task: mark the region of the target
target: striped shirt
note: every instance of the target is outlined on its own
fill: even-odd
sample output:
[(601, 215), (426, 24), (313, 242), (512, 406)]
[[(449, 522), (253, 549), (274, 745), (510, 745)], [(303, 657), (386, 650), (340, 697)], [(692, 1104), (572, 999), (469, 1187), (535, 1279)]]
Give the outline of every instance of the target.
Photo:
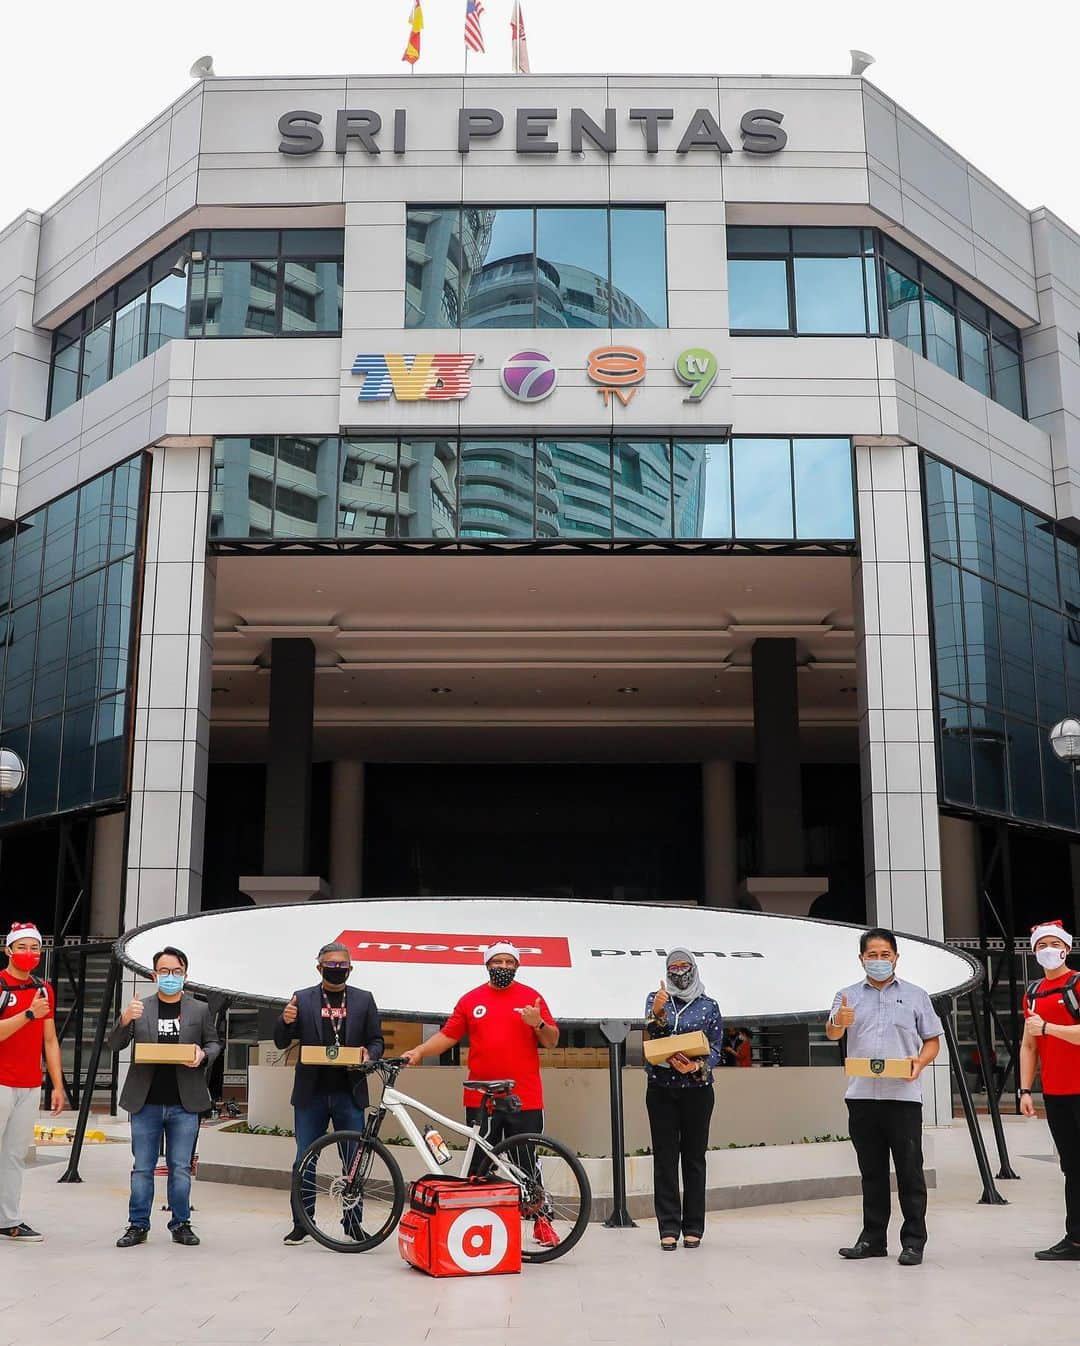
[[(845, 1055), (855, 1058), (879, 1058), (894, 1059), (918, 1056), (925, 1041), (943, 1035), (943, 1026), (926, 992), (913, 984), (895, 978), (883, 987), (876, 987), (866, 980), (847, 987), (836, 993), (829, 1018), (833, 1018), (839, 1009), (842, 996), (846, 996), (848, 1005), (855, 1010), (855, 1022), (847, 1031)], [(922, 1103), (922, 1081), (866, 1077), (850, 1077), (845, 1094), (846, 1099), (891, 1100)]]

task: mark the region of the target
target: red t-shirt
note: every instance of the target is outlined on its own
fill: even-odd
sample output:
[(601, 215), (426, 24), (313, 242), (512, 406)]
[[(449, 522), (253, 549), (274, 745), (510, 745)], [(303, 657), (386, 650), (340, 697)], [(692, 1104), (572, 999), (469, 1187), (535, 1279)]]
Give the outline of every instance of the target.
[[(486, 982), (463, 996), (442, 1028), (443, 1033), (457, 1041), (469, 1036), (469, 1076), (477, 1080), (509, 1078), (515, 1081), (514, 1092), (520, 1097), (523, 1110), (543, 1109), (543, 1098), (536, 1032), (524, 1022), (518, 1010), (539, 1002), (541, 1016), (546, 1025), (554, 1022), (548, 1006), (538, 992), (517, 980), (508, 988), (499, 991)], [(466, 1089), (464, 1096), (465, 1107), (482, 1105), (482, 1094)]]
[[(48, 1015), (25, 1025), (0, 1044), (0, 1085), (15, 1088), (40, 1088), (43, 1081), (42, 1057), (45, 1021), (54, 1016), (55, 1002), (52, 986), (45, 986), (50, 1008)], [(39, 991), (30, 979), (25, 982), (0, 975), (0, 992), (6, 990), (12, 993), (9, 1002), (0, 1014), (0, 1020), (6, 1020), (24, 1014)]]
[[(1058, 1037), (1041, 1035), (1035, 1039), (1039, 1058), (1043, 1095), (1080, 1095), (1080, 1045), (1067, 1042)], [(1069, 1012), (1060, 993), (1036, 996), (1033, 1010), (1048, 1023), (1075, 1028), (1077, 1022)], [(1036, 991), (1042, 992), (1053, 986), (1060, 992), (1068, 985), (1072, 972), (1051, 982), (1043, 978)], [(1033, 1012), (1025, 994), (1024, 1003), (1025, 1019)], [(1080, 985), (1075, 989), (1080, 992)]]

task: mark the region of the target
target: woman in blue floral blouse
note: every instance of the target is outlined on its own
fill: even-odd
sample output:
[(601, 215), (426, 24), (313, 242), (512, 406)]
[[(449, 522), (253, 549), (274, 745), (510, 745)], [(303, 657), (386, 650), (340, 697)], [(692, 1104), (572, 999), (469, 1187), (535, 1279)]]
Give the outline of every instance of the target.
[[(675, 947), (666, 955), (666, 977), (646, 1001), (645, 1037), (653, 1038), (696, 1031), (705, 1032), (712, 1050), (707, 1058), (695, 1061), (678, 1052), (664, 1065), (646, 1065), (647, 1079), (646, 1104), (650, 1124), (654, 1162), (654, 1205), (662, 1249), (675, 1251), (681, 1232), (685, 1249), (699, 1248), (705, 1223), (706, 1152), (714, 1103), (713, 1071), (721, 1059), (723, 1044), (723, 1021), (717, 1002), (705, 994), (694, 955), (687, 948)], [(679, 1190), (679, 1167), (682, 1171), (682, 1196)]]

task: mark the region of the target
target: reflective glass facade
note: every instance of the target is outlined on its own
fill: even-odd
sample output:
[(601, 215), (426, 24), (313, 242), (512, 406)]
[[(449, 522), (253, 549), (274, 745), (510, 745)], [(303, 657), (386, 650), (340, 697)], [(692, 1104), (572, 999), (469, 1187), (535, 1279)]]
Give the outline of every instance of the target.
[(27, 783), (0, 808), (0, 825), (116, 799), (126, 792), (128, 699), (130, 695), (134, 600), (142, 526), (143, 458), (135, 457), (0, 531), (0, 746), (13, 748), (27, 765)]
[(179, 338), (340, 335), (343, 285), (343, 234), (342, 230), (204, 230), (183, 238), (67, 321), (53, 335), (48, 415), (56, 414), (170, 341)]
[(337, 438), (257, 437), (220, 438), (215, 445), (211, 506), (211, 537), (222, 539), (486, 539), (503, 541), (545, 539), (673, 539), (853, 541), (855, 534), (851, 442), (841, 438), (737, 438), (732, 441), (622, 437)]
[(667, 326), (665, 215), (663, 207), (489, 207), (408, 207), (406, 235), (406, 328), (651, 328)]
[(1051, 520), (928, 456), (924, 463), (935, 664), (941, 798), (947, 803), (1073, 830), (1078, 825), (1073, 771), (1054, 756), (1047, 741), (1050, 728), (1067, 714), (1080, 714), (1080, 557), (1077, 542), (1058, 531)]

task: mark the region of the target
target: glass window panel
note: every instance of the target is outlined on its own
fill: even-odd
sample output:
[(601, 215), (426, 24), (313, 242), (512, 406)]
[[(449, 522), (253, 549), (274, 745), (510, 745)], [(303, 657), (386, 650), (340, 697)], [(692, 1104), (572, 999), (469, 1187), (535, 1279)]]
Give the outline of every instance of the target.
[(964, 382), (986, 395), (990, 394), (989, 348), (987, 333), (961, 317), (960, 324)]
[(666, 327), (667, 323), (666, 243), (665, 238), (666, 215), (662, 209), (616, 207), (610, 211), (611, 243), (611, 325), (616, 328)]
[(346, 440), (342, 441), (338, 489), (338, 535), (349, 537), (394, 536), (396, 531), (398, 460), (396, 440)]
[(1024, 523), (1026, 539), (1030, 597), (1055, 608), (1059, 606), (1059, 596), (1057, 583), (1055, 538), (1050, 523), (1029, 510), (1024, 510)]
[(26, 791), (26, 817), (32, 817), (54, 812), (57, 804), (62, 718), (58, 715), (34, 724), (31, 729)]
[(608, 246), (608, 211), (602, 208), (558, 208), (537, 210), (537, 325), (541, 327), (602, 328), (611, 325)]
[(61, 753), (58, 806), (61, 811), (90, 803), (93, 798), (93, 766), (94, 760), (93, 731), (96, 709), (93, 705), (69, 712), (64, 716)]
[(613, 484), (614, 536), (619, 537), (670, 538), (672, 534), (671, 466), (668, 441), (618, 440), (614, 443), (612, 463)]
[(1045, 799), (1046, 820), (1049, 824), (1072, 829), (1076, 827), (1076, 818), (1074, 794), (1073, 768), (1056, 757), (1045, 733), (1040, 733), (1040, 742), (1042, 761), (1042, 771)]
[(728, 264), (729, 300), (729, 324), (732, 331), (791, 331), (788, 296), (787, 263), (782, 260), (749, 260), (731, 259)]
[(79, 489), (78, 522), (75, 561), (75, 574), (81, 574), (102, 564), (108, 559), (108, 546), (110, 519), (110, 508), (113, 474), (107, 473), (86, 483)]
[(341, 263), (334, 261), (291, 261), (284, 264), (281, 329), (283, 333), (340, 332), (343, 286), (343, 268)]
[[(462, 327), (525, 328), (538, 326), (535, 311), (536, 270), (534, 254), (534, 212), (530, 209), (467, 209), (461, 212), (461, 237), (455, 252), (452, 246), (448, 279), (451, 272), (460, 274), (461, 322)], [(541, 282), (550, 305), (557, 302), (559, 275), (549, 263), (544, 267)]]
[(49, 416), (55, 415), (74, 403), (79, 398), (79, 381), (78, 377), (81, 342), (76, 342), (58, 350), (53, 357), (49, 410)]
[(971, 742), (974, 767), (974, 802), (979, 808), (997, 812), (1008, 812), (1008, 780), (1005, 723), (1003, 715), (973, 706), (970, 711), (971, 725)]
[(941, 696), (938, 713), (943, 795), (947, 801), (959, 804), (970, 804), (973, 799), (971, 744), (968, 708), (963, 704)]
[(414, 538), (451, 538), (457, 535), (457, 501), (458, 445), (454, 439), (413, 439), (401, 440), (399, 463), (398, 522), (399, 536)]
[(273, 535), (280, 538), (331, 538), (335, 535), (337, 520), (336, 488), (338, 468), (338, 441), (336, 436), (321, 438), (282, 436), (277, 439), (277, 454), (273, 524)]
[(967, 697), (967, 684), (965, 649), (962, 620), (961, 571), (943, 562), (935, 560), (931, 564), (931, 583), (938, 691), (942, 693)]
[(263, 261), (210, 261), (207, 267), (202, 315), (196, 311), (194, 281), (192, 289), (193, 317), (204, 337), (273, 336), (276, 330), (276, 303), (278, 263), (272, 259)]
[(1067, 708), (1063, 649), (1064, 619), (1060, 613), (1045, 608), (1038, 604), (1032, 604), (1031, 609), (1035, 662), (1035, 670), (1038, 717), (1045, 726), (1051, 726), (1065, 716)]
[[(970, 700), (997, 707), (1003, 706), (1001, 652), (998, 625), (996, 585), (970, 574), (960, 572), (963, 599), (964, 639), (969, 685)], [(959, 687), (952, 689), (964, 694)]]
[(16, 530), (14, 526), (0, 529), (0, 612), (4, 611), (9, 604), (11, 589)]
[(209, 248), (212, 259), (222, 259), (275, 258), (279, 250), (279, 232), (275, 230), (242, 229), (238, 230), (214, 230), (211, 235)]
[(172, 340), (184, 338), (187, 301), (187, 278), (169, 274), (154, 285), (149, 294), (147, 353), (152, 353)]
[[(1076, 544), (1059, 536), (1056, 540), (1056, 545), (1058, 560), (1058, 569), (1063, 602), (1067, 611), (1080, 612), (1080, 560)], [(0, 585), (0, 595), (2, 595), (2, 585)]]
[(861, 257), (797, 257), (794, 262), (796, 330), (801, 333), (866, 334), (867, 326), (864, 296), (863, 261)]
[[(15, 752), (25, 765), (29, 754), (29, 726), (22, 726), (15, 728), (5, 728), (0, 735), (0, 747), (8, 748)], [(25, 779), (18, 791), (7, 797), (0, 796), (0, 824), (6, 824), (20, 819), (24, 816), (26, 795), (26, 784)]]
[(17, 527), (11, 600), (13, 605), (17, 605), (37, 596), (40, 590), (47, 510), (41, 509), (19, 521)]
[(996, 492), (991, 492), (991, 507), (993, 523), (996, 576), (999, 583), (1026, 593), (1028, 588), (1024, 541), (1023, 515), (1019, 505)]
[(868, 332), (873, 335), (878, 335), (881, 331), (879, 308), (879, 294), (877, 264), (876, 259), (871, 255), (863, 259), (864, 284), (867, 301)]
[(527, 538), (533, 536), (534, 485), (532, 440), (501, 439), (497, 440), (465, 440), (461, 441), (460, 535), (469, 537), (506, 538)]
[(270, 538), (271, 532), (274, 472), (274, 441), (272, 436), (253, 437), (223, 437), (215, 441), (211, 496), (211, 536), (229, 538)]
[(583, 440), (539, 441), (537, 447), (537, 531), (539, 536), (578, 537), (611, 537), (612, 530), (611, 443), (605, 439)]
[(925, 473), (926, 502), (930, 548), (933, 553), (955, 562), (959, 560), (959, 541), (956, 511), (954, 474), (951, 468), (927, 456), (924, 460)]
[(886, 328), (888, 337), (906, 346), (918, 354), (922, 354), (922, 324), (918, 283), (889, 266), (886, 270), (885, 282)]
[[(463, 251), (461, 237), (461, 211), (456, 207), (441, 210), (409, 208), (407, 212), (406, 255), (406, 328), (457, 328), (460, 319), (459, 282), (463, 293), (474, 268), (480, 264), (474, 246)], [(492, 217), (496, 212), (474, 212), (468, 212), (471, 223), (477, 216)], [(477, 231), (473, 223), (467, 235), (471, 244), (475, 245)], [(519, 325), (531, 327), (532, 299), (530, 291), (528, 302), (530, 321)], [(528, 252), (532, 250), (530, 217)]]
[(71, 588), (66, 586), (43, 597), (40, 606), (40, 622), (36, 658), (32, 717), (36, 718), (56, 713), (63, 708), (67, 659)]
[(965, 566), (989, 577), (994, 575), (994, 559), (991, 522), (990, 492), (984, 485), (958, 472), (955, 476), (956, 503), (959, 535), (960, 563)]
[(1007, 722), (1007, 731), (1009, 751), (1009, 769), (1012, 812), (1018, 816), (1041, 821), (1044, 813), (1040, 764), (1041, 754), (1039, 730), (1035, 726), (1011, 717)]
[(793, 514), (791, 492), (791, 442), (786, 439), (733, 439), (734, 503), (735, 536), (745, 539), (780, 539), (793, 537)]
[(673, 452), (674, 505), (675, 536), (681, 538), (714, 538), (725, 539), (732, 538), (731, 451), (729, 442), (714, 443), (686, 441), (675, 443)]
[(332, 229), (285, 229), (281, 236), (281, 256), (308, 257), (342, 258), (344, 253), (344, 231)]
[(954, 309), (942, 299), (926, 290), (924, 308), (926, 328), (926, 355), (929, 360), (947, 372), (955, 376), (958, 372), (956, 321)]
[(139, 512), (141, 497), (141, 458), (135, 458), (115, 469), (112, 496), (109, 552), (109, 559), (114, 560), (134, 550), (136, 544)]
[(837, 227), (797, 227), (792, 230), (793, 252), (797, 255), (853, 257), (861, 255), (863, 248), (862, 232), (859, 228)]
[(800, 538), (833, 539), (854, 539), (855, 531), (851, 448), (848, 439), (796, 439), (793, 444), (794, 458), (796, 534)]
[(895, 242), (889, 236), (883, 236), (882, 241), (883, 254), (888, 264), (909, 278), (916, 279), (919, 273), (919, 264), (916, 256)]
[(147, 296), (145, 292), (133, 299), (117, 312), (115, 319), (115, 331), (113, 361), (113, 378), (124, 372), (143, 357), (147, 309)]
[(99, 685), (101, 694), (117, 691), (127, 687), (128, 678), (133, 586), (133, 558), (111, 564), (106, 571), (105, 598), (103, 621), (101, 669)]
[(107, 318), (84, 337), (84, 344), (80, 396), (84, 396), (104, 384), (109, 379), (109, 359), (112, 325), (111, 318)]
[(789, 231), (786, 227), (728, 226), (727, 231), (728, 255), (744, 253), (776, 253), (785, 254), (790, 251)]
[(98, 801), (113, 798), (123, 793), (125, 785), (126, 704), (124, 695), (120, 695), (98, 702), (94, 735), (95, 739), (95, 762), (94, 799)]
[(1007, 710), (1028, 715), (1032, 715), (1035, 705), (1034, 666), (1031, 635), (1029, 605), (1025, 599), (1004, 589), (999, 589), (999, 616), (1004, 672), (1005, 704)]
[(66, 705), (69, 707), (87, 702), (97, 695), (99, 658), (104, 601), (105, 570), (101, 569), (76, 581), (73, 587), (66, 690)]
[(1017, 350), (995, 339), (991, 342), (992, 350), (994, 400), (1021, 416), (1024, 414), (1020, 357)]
[(45, 590), (70, 581), (72, 574), (76, 525), (77, 492), (72, 491), (54, 501), (48, 506), (42, 584)]

